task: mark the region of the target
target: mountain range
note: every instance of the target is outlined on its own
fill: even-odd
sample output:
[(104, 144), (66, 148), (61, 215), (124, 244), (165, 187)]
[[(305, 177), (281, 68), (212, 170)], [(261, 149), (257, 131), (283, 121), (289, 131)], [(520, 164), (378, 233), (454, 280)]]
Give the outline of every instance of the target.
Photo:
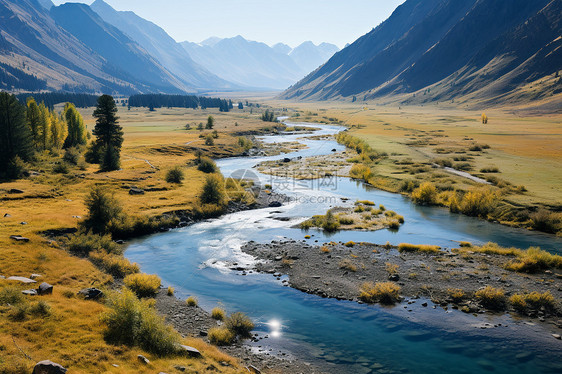
[(561, 92), (562, 86), (557, 72), (562, 69), (562, 0), (407, 0), (383, 23), (336, 54), (326, 63), (283, 93), (284, 99), (312, 99), (316, 100), (337, 99), (365, 100), (382, 97), (399, 98), (404, 102), (421, 102), (460, 99), (486, 100), (493, 102), (545, 97)]
[(310, 72), (326, 62), (339, 48), (333, 44), (323, 43), (317, 46), (309, 41), (303, 43), (294, 49), (285, 44), (279, 43), (271, 47), (263, 43), (247, 40), (241, 36), (222, 39), (215, 37), (210, 38), (198, 44), (191, 42), (180, 43), (190, 56), (199, 64), (205, 67), (218, 76), (230, 81), (247, 87), (284, 89), (293, 84)]
[(90, 6), (78, 3), (68, 3), (56, 6), (49, 0), (0, 0), (0, 88), (14, 91), (57, 90), (81, 92), (105, 92), (123, 94), (150, 92), (175, 93), (263, 88), (284, 89), (294, 83), (327, 60), (338, 48), (332, 45), (323, 44), (317, 47), (310, 42), (294, 49), (287, 47), (281, 52), (262, 43), (248, 41), (241, 37), (225, 39), (211, 38), (201, 44), (187, 43), (179, 44), (159, 26), (128, 11), (117, 11), (102, 0), (97, 0)]

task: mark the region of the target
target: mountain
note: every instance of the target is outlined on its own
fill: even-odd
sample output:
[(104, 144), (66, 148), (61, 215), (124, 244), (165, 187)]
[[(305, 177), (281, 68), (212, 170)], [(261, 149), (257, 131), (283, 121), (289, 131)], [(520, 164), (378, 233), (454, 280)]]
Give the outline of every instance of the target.
[(129, 93), (139, 91), (133, 80), (115, 77), (106, 60), (56, 24), (49, 14), (37, 0), (0, 0), (0, 88), (11, 90), (36, 90), (40, 89), (94, 92), (114, 92)]
[(235, 83), (249, 87), (260, 88), (284, 89), (299, 80), (306, 74), (288, 55), (277, 52), (266, 44), (247, 40), (240, 36), (218, 40), (214, 39), (208, 40), (201, 44), (186, 42), (180, 43), (195, 61), (223, 79), (227, 79)]
[(273, 44), (272, 49), (279, 53), (288, 55), (292, 50), (292, 48), (286, 44), (282, 43), (278, 43), (274, 45)]
[(50, 0), (38, 0), (39, 2), (45, 9), (50, 10), (54, 5), (52, 1)]
[(221, 39), (214, 37), (210, 38), (198, 44), (189, 42), (180, 43), (194, 61), (202, 65), (218, 76), (244, 86), (265, 89), (284, 89), (297, 81), (329, 59), (338, 49), (335, 45), (324, 43), (317, 47), (311, 41), (302, 44), (293, 59), (294, 50), (288, 45), (279, 43), (271, 47), (263, 43), (247, 40), (241, 36), (231, 38)]
[(145, 50), (118, 29), (107, 23), (87, 5), (76, 3), (67, 3), (50, 9), (50, 13), (52, 18), (62, 27), (83, 43), (100, 55), (108, 62), (107, 68), (114, 76), (123, 79), (132, 79), (145, 86), (147, 90), (179, 93), (193, 89), (182, 82), (168, 71), (153, 57)]
[[(522, 90), (533, 82), (554, 74), (562, 68), (561, 49), (561, 0), (407, 0), (383, 23), (335, 55), (324, 65), (287, 90), (281, 97), (307, 99), (329, 99), (359, 96), (363, 99), (400, 95), (406, 101), (426, 101), (455, 99), (460, 97), (489, 100), (507, 100), (521, 94)], [(544, 84), (544, 95), (555, 93), (554, 80)]]
[(233, 85), (218, 77), (194, 62), (185, 50), (159, 26), (138, 16), (134, 12), (126, 11), (117, 11), (102, 0), (96, 0), (90, 7), (95, 12), (106, 22), (118, 29), (136, 42), (168, 70), (188, 86), (208, 89), (227, 88), (232, 88)]
[(335, 45), (327, 43), (323, 43), (317, 46), (310, 41), (306, 41), (292, 50), (289, 54), (294, 61), (298, 65), (307, 72), (311, 72), (329, 60), (335, 53), (339, 51), (339, 48)]

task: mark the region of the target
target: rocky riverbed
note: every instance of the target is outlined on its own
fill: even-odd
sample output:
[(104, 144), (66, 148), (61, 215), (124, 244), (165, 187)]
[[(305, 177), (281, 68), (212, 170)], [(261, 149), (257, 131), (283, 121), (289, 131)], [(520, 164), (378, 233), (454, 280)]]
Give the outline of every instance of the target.
[[(509, 301), (510, 295), (549, 292), (554, 302), (552, 308), (545, 307), (529, 308), (520, 315), (526, 319), (544, 323), (557, 339), (562, 331), (561, 299), (562, 295), (562, 276), (559, 271), (545, 271), (534, 274), (524, 274), (503, 269), (508, 260), (506, 256), (473, 252), (468, 248), (461, 252), (442, 250), (434, 253), (414, 252), (399, 252), (396, 246), (361, 243), (340, 243), (312, 244), (313, 238), (307, 241), (274, 241), (268, 244), (250, 242), (243, 246), (242, 251), (261, 260), (256, 266), (256, 270), (278, 277), (289, 275), (286, 285), (305, 292), (331, 298), (359, 301), (360, 289), (367, 282), (390, 282), (400, 287), (400, 294), (404, 302), (408, 303), (418, 298), (428, 299), (432, 302), (423, 302), (422, 306), (460, 309), (466, 313), (479, 314), (488, 312), (499, 313), (516, 313), (514, 307)], [(503, 307), (497, 309), (488, 307), (474, 293), (487, 286), (504, 291)]]

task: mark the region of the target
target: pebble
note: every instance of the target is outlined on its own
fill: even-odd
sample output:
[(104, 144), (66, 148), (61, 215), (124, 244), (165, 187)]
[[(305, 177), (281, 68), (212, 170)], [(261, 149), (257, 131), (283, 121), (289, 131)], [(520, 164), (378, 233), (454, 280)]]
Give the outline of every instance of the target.
[(556, 339), (561, 340), (562, 338), (560, 334), (552, 334), (552, 336)]

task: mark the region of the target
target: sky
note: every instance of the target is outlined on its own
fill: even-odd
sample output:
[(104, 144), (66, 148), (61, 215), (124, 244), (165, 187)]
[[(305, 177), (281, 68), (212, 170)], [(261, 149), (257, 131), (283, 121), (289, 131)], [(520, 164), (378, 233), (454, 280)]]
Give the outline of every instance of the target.
[[(305, 41), (311, 40), (315, 43), (326, 42), (336, 44), (341, 48), (368, 32), (386, 19), (403, 0), (104, 0), (117, 10), (130, 10), (142, 17), (155, 23), (165, 29), (177, 42), (186, 41), (199, 42), (213, 36), (223, 38), (241, 35), (247, 39), (263, 42), (270, 45), (281, 42), (294, 47)], [(52, 0), (57, 5), (68, 2), (79, 2), (91, 4), (94, 0)]]

